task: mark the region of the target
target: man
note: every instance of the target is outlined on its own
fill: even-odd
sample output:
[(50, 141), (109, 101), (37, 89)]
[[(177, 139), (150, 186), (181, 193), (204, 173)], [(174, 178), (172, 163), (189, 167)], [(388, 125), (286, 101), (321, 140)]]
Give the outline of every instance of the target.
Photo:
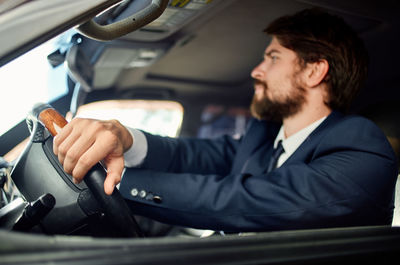
[(265, 31), (273, 37), (265, 51), (264, 60), (250, 73), (255, 80), (255, 92), (251, 110), (256, 119), (251, 123), (245, 136), (238, 140), (227, 137), (212, 140), (163, 138), (134, 130), (128, 130), (116, 121), (99, 121), (76, 119), (64, 128), (54, 141), (54, 150), (67, 173), (71, 173), (76, 181), (81, 181), (90, 167), (100, 160), (104, 160), (108, 171), (104, 186), (106, 194), (111, 194), (114, 188), (120, 181), (125, 162), (127, 169), (120, 186), (120, 191), (137, 214), (141, 214), (169, 223), (194, 227), (235, 232), (364, 225), (390, 224), (393, 210), (392, 198), (397, 172), (396, 160), (393, 151), (381, 132), (372, 122), (357, 116), (344, 117), (339, 111), (346, 109), (366, 77), (367, 60), (365, 49), (360, 39), (341, 19), (316, 10), (306, 10), (291, 16), (283, 17), (273, 22)]

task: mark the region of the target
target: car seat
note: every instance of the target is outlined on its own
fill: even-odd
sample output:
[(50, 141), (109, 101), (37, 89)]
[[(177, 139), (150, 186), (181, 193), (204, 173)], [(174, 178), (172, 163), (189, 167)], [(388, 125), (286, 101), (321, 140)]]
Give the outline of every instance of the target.
[[(399, 118), (400, 112), (400, 101), (394, 101), (386, 102), (387, 101), (371, 106), (359, 113), (362, 115), (376, 123), (382, 130), (385, 134), (393, 149), (396, 154), (399, 166), (400, 166), (400, 122)], [(393, 217), (392, 226), (400, 226), (400, 174), (397, 179), (394, 197), (394, 204), (395, 208), (394, 210)]]

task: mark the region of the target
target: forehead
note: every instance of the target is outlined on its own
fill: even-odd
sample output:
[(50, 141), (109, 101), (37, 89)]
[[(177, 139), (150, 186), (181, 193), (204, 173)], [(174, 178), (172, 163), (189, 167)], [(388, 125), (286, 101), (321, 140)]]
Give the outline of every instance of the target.
[(296, 58), (297, 58), (297, 56), (295, 52), (281, 45), (276, 37), (272, 37), (272, 39), (268, 46), (266, 47), (265, 52), (265, 53), (269, 53), (275, 51), (285, 56)]

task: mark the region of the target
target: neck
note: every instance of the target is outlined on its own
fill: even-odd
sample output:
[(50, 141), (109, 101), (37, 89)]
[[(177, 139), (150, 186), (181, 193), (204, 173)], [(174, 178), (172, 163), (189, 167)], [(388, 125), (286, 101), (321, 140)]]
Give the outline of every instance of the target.
[(285, 138), (287, 138), (316, 121), (328, 115), (333, 111), (321, 101), (322, 104), (317, 104), (310, 102), (306, 102), (303, 106), (301, 110), (297, 113), (289, 117), (283, 119), (283, 124), (284, 128)]

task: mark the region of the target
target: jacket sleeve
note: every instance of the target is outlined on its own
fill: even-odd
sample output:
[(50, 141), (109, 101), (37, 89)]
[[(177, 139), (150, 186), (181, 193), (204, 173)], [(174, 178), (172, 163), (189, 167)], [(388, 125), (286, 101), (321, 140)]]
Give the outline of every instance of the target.
[(214, 139), (180, 138), (161, 137), (145, 133), (148, 145), (148, 150), (147, 155), (141, 168), (151, 169), (157, 171), (179, 173), (185, 173), (218, 174), (225, 175), (229, 173), (240, 140), (236, 140), (229, 136), (225, 136)]
[[(362, 119), (352, 119), (339, 124), (323, 136), (309, 158), (303, 161), (289, 160), (278, 169), (267, 174), (252, 175), (246, 174), (229, 175), (188, 173), (166, 173), (156, 170), (128, 169), (121, 185), (121, 192), (135, 212), (168, 223), (206, 229), (221, 230), (232, 232), (258, 231), (363, 225), (374, 225), (389, 224), (393, 210), (392, 199), (397, 172), (397, 164), (393, 151), (383, 135), (375, 125)], [(135, 190), (145, 191), (148, 196), (137, 196), (130, 191)]]

